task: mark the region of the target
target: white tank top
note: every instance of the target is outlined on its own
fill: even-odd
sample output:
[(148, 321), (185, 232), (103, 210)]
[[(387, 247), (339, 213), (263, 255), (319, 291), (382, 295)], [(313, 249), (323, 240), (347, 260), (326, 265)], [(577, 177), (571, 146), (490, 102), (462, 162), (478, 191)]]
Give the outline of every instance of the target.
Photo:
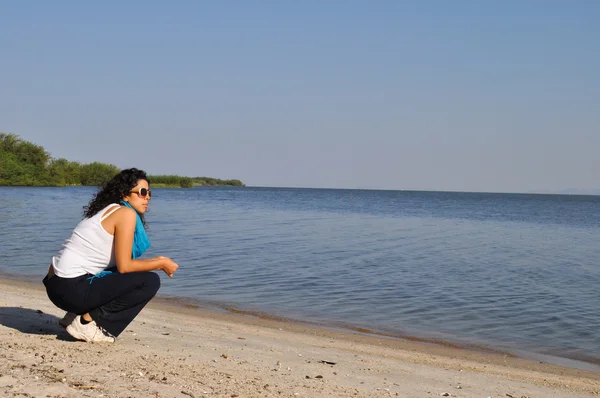
[(63, 244), (59, 253), (52, 258), (52, 264), (56, 275), (63, 278), (72, 278), (88, 274), (94, 275), (108, 268), (116, 266), (114, 254), (114, 236), (108, 233), (100, 223), (109, 216), (121, 206), (113, 203), (107, 206), (92, 217), (84, 219), (77, 225), (72, 234)]

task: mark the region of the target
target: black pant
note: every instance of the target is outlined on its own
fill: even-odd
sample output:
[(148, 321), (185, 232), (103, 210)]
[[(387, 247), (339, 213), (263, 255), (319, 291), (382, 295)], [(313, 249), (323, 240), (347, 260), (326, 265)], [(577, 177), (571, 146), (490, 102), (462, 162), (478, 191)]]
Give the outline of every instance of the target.
[(118, 336), (139, 313), (150, 300), (154, 297), (160, 286), (160, 278), (155, 272), (137, 272), (122, 274), (118, 273), (114, 268), (112, 273), (99, 278), (88, 279), (93, 276), (89, 274), (74, 278), (62, 278), (55, 275), (51, 277), (46, 276), (43, 281), (49, 298), (56, 306), (68, 312), (72, 312), (80, 315), (88, 313), (96, 323), (114, 336)]

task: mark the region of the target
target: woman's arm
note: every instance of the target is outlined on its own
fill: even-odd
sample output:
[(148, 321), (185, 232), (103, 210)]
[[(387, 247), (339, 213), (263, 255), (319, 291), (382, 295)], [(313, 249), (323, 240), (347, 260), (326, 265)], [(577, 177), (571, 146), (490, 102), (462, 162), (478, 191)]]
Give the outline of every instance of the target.
[(120, 273), (141, 272), (146, 271), (163, 270), (170, 278), (177, 269), (178, 265), (168, 257), (160, 256), (148, 259), (137, 260), (132, 259), (131, 255), (135, 229), (137, 220), (137, 216), (134, 210), (126, 207), (121, 208), (110, 216), (115, 217), (114, 232), (115, 257), (117, 268)]

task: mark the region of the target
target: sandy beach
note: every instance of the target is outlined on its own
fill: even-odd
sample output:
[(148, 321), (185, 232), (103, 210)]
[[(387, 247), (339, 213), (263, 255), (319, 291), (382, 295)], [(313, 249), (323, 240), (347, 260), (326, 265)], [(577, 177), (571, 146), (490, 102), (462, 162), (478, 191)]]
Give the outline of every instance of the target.
[(0, 396), (49, 397), (406, 397), (570, 397), (600, 397), (600, 372), (562, 367), (502, 355), (439, 345), (369, 336), (238, 314), (214, 312), (169, 304), (166, 300), (155, 299), (111, 346), (74, 341), (57, 323), (63, 313), (48, 300), (41, 285), (3, 279), (0, 283)]

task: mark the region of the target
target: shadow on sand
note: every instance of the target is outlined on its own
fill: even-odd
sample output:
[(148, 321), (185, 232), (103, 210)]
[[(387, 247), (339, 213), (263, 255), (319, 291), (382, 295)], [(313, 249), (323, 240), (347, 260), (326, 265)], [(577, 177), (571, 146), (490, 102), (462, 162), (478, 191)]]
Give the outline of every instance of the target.
[(46, 335), (56, 335), (58, 340), (71, 341), (76, 341), (58, 324), (59, 318), (53, 315), (44, 313), (40, 310), (18, 307), (0, 307), (0, 324), (27, 334)]

